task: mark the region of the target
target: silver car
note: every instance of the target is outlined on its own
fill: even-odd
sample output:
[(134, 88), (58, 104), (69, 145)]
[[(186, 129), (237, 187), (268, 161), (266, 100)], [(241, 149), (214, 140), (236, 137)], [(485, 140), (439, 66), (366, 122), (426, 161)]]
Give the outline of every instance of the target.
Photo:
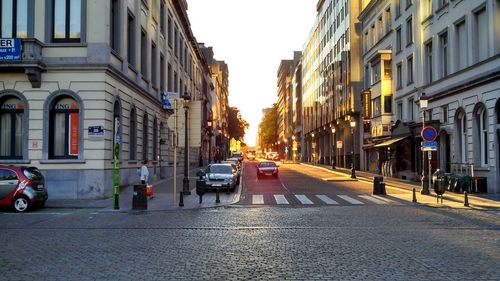
[(205, 175), (202, 177), (205, 181), (205, 188), (214, 190), (219, 189), (228, 189), (233, 192), (236, 188), (237, 176), (232, 165), (230, 164), (210, 164), (205, 171)]

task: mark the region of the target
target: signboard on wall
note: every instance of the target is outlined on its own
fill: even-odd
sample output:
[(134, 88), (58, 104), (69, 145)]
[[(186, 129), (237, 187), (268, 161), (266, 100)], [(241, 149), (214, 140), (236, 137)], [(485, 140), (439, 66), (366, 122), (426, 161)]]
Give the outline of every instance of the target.
[(99, 140), (104, 140), (104, 127), (102, 126), (89, 126), (88, 129), (88, 136), (89, 140), (94, 140), (92, 141)]
[(0, 61), (9, 60), (20, 60), (21, 58), (21, 40), (18, 38), (0, 38)]
[(77, 156), (78, 155), (78, 151), (79, 127), (79, 118), (78, 113), (70, 113), (69, 116), (69, 126), (70, 126), (69, 130), (70, 134), (69, 149), (69, 155)]
[(362, 92), (363, 110), (363, 119), (368, 120), (371, 118), (371, 92), (370, 90), (366, 90)]

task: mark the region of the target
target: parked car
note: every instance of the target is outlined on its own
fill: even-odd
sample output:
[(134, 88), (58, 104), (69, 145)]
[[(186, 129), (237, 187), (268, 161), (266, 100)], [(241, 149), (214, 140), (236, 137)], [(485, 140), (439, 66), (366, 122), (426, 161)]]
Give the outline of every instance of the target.
[(235, 152), (232, 154), (232, 158), (237, 158), (241, 163), (243, 160), (243, 153), (241, 152)]
[(30, 167), (0, 166), (0, 206), (14, 207), (12, 208), (18, 212), (24, 212), (36, 207), (44, 207), (47, 199), (48, 195), (44, 182), (44, 178), (41, 172), (35, 167)]
[(238, 165), (238, 160), (234, 160), (237, 162), (226, 160), (225, 161), (221, 161), (221, 164), (230, 164), (233, 168), (234, 172), (236, 176), (236, 185), (239, 185), (241, 173), (241, 170)]
[(246, 158), (247, 156), (247, 159), (251, 161), (255, 160), (256, 156), (254, 153), (248, 152)]
[(205, 189), (228, 189), (232, 191), (236, 189), (237, 176), (231, 164), (225, 164), (219, 163), (217, 164), (210, 164), (204, 172), (203, 178), (205, 181)]
[(278, 167), (275, 162), (271, 161), (262, 161), (256, 166), (257, 170), (257, 178), (259, 179), (263, 177), (264, 176), (272, 176), (275, 178), (279, 177), (278, 176)]

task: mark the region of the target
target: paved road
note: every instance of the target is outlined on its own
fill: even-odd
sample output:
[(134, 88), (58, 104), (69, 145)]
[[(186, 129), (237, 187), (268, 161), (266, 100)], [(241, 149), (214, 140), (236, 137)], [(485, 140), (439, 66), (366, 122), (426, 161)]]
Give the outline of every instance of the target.
[(279, 168), (279, 177), (276, 179), (271, 177), (258, 179), (256, 175), (256, 167), (257, 161), (244, 161), (243, 189), (239, 204), (242, 205), (269, 205), (292, 206), (334, 206), (357, 205), (382, 205), (401, 204), (401, 202), (378, 196), (372, 196), (372, 186), (364, 182), (359, 182), (347, 176), (336, 174), (313, 167), (305, 166), (297, 164), (281, 164)]
[(125, 212), (102, 211), (93, 209), (47, 210), (25, 214), (0, 213), (0, 274), (2, 280), (500, 280), (500, 234), (500, 216), (495, 212), (407, 206), (368, 205), (356, 206), (338, 207), (281, 208), (265, 206), (254, 208), (242, 206), (181, 211)]

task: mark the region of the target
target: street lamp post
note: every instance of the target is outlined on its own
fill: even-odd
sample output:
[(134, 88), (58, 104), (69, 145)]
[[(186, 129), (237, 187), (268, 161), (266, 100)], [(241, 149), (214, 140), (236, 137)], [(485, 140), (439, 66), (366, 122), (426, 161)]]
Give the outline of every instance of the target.
[(356, 124), (356, 121), (351, 117), (352, 118), (350, 122), (352, 138), (352, 143), (351, 148), (352, 146), (351, 153), (351, 178), (355, 179), (356, 178), (355, 171), (355, 166), (354, 161), (355, 163), (354, 146), (354, 140), (355, 142), (354, 136), (354, 132)]
[(332, 163), (332, 169), (334, 169), (336, 168), (335, 153), (335, 134), (336, 130), (333, 126), (331, 130), (332, 134), (332, 151), (331, 155), (332, 155), (331, 159)]
[(316, 146), (314, 138), (315, 134), (313, 133), (311, 134), (312, 140), (312, 149), (313, 147), (312, 160), (313, 164), (315, 164), (315, 150)]
[[(429, 195), (430, 194), (429, 189), (429, 185), (427, 180), (427, 176), (425, 166), (426, 160), (426, 156), (424, 151), (422, 151), (422, 172), (421, 185), (422, 187), (421, 194), (425, 195)], [(422, 126), (422, 131), (424, 130), (425, 126), (425, 116), (426, 110), (428, 106), (428, 97), (424, 94), (426, 93), (422, 93), (422, 94), (419, 101), (420, 107), (422, 111), (423, 115)]]
[(208, 152), (208, 164), (212, 163), (211, 162), (212, 155), (211, 154), (211, 138), (213, 134), (212, 133), (213, 121), (210, 113), (209, 119), (207, 121), (207, 127), (209, 139)]
[(285, 145), (284, 144), (285, 150), (285, 161), (288, 160), (288, 147), (287, 145), (288, 139), (284, 138), (286, 139), (283, 140)]
[(292, 136), (292, 153), (291, 151), (292, 155), (292, 161), (295, 162), (296, 156), (296, 150), (294, 150), (295, 140), (295, 136)]
[(188, 144), (189, 146), (188, 137), (188, 113), (189, 107), (188, 103), (191, 99), (190, 94), (189, 96), (186, 92), (182, 98), (184, 99), (184, 103), (185, 125), (185, 137), (184, 142), (185, 140), (184, 151), (184, 168), (183, 189), (183, 194), (185, 195), (189, 195), (191, 194), (189, 188), (188, 167)]

